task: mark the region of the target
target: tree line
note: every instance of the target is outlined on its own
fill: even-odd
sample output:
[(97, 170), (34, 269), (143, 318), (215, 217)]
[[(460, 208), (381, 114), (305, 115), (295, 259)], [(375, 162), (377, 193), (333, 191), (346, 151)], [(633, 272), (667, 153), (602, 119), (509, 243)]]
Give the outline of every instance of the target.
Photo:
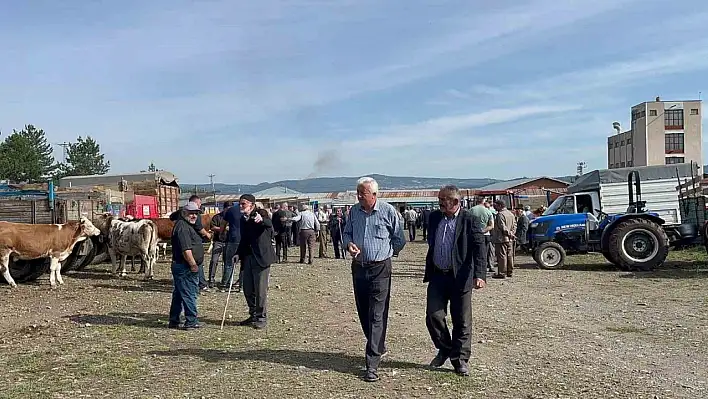
[(75, 142), (69, 143), (66, 149), (66, 158), (62, 163), (54, 160), (52, 146), (47, 140), (45, 132), (41, 129), (29, 124), (19, 131), (15, 130), (0, 142), (0, 180), (8, 180), (14, 183), (36, 183), (51, 180), (56, 181), (62, 177), (100, 174), (106, 174), (110, 169), (110, 163), (100, 151), (100, 145), (90, 136), (83, 137), (79, 136)]

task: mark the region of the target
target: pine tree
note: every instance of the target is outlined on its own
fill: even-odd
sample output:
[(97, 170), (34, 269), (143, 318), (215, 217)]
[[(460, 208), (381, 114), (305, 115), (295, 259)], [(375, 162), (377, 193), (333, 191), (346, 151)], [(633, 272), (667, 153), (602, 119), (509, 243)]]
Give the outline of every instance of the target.
[(0, 178), (4, 178), (14, 182), (24, 182), (33, 183), (43, 181), (51, 175), (57, 167), (54, 163), (51, 144), (48, 143), (44, 131), (30, 124), (25, 126), (23, 130), (19, 131), (14, 130), (0, 145)]
[(76, 143), (71, 143), (67, 149), (67, 155), (66, 162), (60, 166), (59, 177), (70, 176), (100, 175), (105, 174), (110, 170), (110, 162), (105, 160), (105, 155), (100, 153), (100, 146), (92, 137), (88, 136), (85, 139), (79, 136)]

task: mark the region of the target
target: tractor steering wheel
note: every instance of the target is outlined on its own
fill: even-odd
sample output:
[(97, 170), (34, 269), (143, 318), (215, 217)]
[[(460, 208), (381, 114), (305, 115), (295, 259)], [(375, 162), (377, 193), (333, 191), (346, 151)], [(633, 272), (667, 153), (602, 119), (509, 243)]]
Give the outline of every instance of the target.
[(599, 209), (595, 209), (595, 210), (598, 214), (599, 215), (598, 220), (602, 220), (608, 216), (609, 216), (608, 214)]

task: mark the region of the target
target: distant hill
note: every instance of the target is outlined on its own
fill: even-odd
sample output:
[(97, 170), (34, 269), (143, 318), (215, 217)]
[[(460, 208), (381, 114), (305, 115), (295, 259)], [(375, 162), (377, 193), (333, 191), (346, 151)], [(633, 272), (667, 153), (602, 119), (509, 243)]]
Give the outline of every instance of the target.
[[(266, 182), (255, 185), (214, 183), (214, 188), (218, 193), (223, 194), (252, 193), (274, 187), (283, 187), (303, 193), (336, 192), (346, 191), (355, 189), (357, 177), (320, 177), (297, 180), (285, 180), (274, 182)], [(499, 179), (485, 178), (456, 179), (450, 178), (433, 178), (390, 176), (377, 174), (369, 175), (378, 181), (381, 190), (414, 190), (437, 189), (446, 184), (454, 184), (461, 188), (479, 188), (491, 184), (503, 181)], [(201, 191), (210, 191), (212, 187), (208, 184), (182, 184), (183, 190), (193, 191), (195, 186)], [(557, 178), (569, 182), (576, 176), (565, 176)]]

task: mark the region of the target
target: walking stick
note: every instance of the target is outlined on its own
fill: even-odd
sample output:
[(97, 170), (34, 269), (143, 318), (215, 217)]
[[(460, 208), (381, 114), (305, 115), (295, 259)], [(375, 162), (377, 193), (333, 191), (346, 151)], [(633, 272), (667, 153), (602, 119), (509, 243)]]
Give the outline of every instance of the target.
[(232, 257), (232, 265), (233, 265), (232, 270), (229, 280), (229, 288), (228, 292), (225, 306), (223, 314), (222, 319), (220, 330), (223, 330), (224, 325), (226, 317), (227, 310), (231, 293), (233, 284), (233, 279), (235, 266)]

